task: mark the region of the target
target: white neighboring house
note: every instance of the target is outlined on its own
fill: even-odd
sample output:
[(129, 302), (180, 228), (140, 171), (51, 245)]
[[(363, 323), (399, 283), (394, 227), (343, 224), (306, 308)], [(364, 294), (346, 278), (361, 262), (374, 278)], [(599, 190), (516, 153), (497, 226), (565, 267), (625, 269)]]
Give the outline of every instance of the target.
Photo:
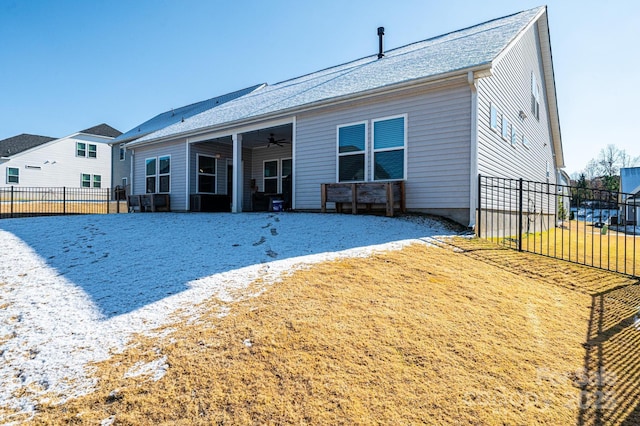
[(26, 134), (22, 134), (0, 141), (0, 187), (42, 187), (109, 188), (111, 184), (111, 167), (112, 151), (109, 142), (122, 133), (104, 123), (61, 138), (56, 138)]

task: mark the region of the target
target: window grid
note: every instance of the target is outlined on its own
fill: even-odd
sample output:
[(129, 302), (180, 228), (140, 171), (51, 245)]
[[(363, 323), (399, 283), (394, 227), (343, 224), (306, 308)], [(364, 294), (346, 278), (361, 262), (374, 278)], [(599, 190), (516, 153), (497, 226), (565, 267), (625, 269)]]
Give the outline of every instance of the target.
[(217, 193), (217, 160), (215, 157), (201, 154), (197, 154), (197, 159), (198, 166), (197, 193)]
[(6, 170), (7, 170), (6, 183), (9, 184), (19, 184), (19, 169), (17, 168), (8, 167)]
[[(368, 145), (367, 137), (368, 131), (368, 126), (366, 121), (337, 126), (337, 153), (336, 182), (362, 182), (366, 180), (367, 149)], [(352, 145), (348, 145), (351, 141)]]
[(371, 169), (372, 171), (372, 180), (401, 180), (406, 178), (406, 122), (407, 124), (406, 115), (401, 115), (372, 120), (373, 134), (373, 152)]

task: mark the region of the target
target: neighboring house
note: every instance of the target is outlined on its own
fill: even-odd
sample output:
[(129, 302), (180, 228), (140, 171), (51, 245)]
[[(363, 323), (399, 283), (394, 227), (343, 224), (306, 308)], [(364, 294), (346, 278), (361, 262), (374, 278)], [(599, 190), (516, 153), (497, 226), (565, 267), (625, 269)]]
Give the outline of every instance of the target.
[(478, 174), (556, 183), (558, 169), (564, 166), (546, 7), (539, 7), (343, 64), (272, 85), (265, 86), (229, 102), (166, 127), (127, 144), (127, 151), (134, 151), (132, 193), (158, 192), (170, 194), (172, 210), (189, 210), (194, 194), (228, 194), (232, 200), (232, 211), (255, 210), (259, 194), (291, 192), (291, 207), (298, 210), (318, 210), (321, 206), (321, 183), (405, 180), (407, 210), (441, 215), (473, 227), (476, 219)]
[(109, 142), (122, 133), (106, 124), (101, 124), (61, 138), (55, 138), (35, 135), (23, 134), (0, 141), (0, 172), (3, 176), (0, 186), (5, 187), (13, 186), (22, 187), (63, 187), (108, 188), (111, 184), (111, 149)]
[(161, 113), (115, 138), (111, 141), (113, 162), (112, 163), (112, 179), (114, 187), (119, 186), (125, 190), (127, 194), (130, 192), (129, 182), (131, 178), (131, 151), (127, 151), (126, 144), (170, 125), (183, 121), (188, 118), (221, 105), (229, 101), (249, 93), (261, 87), (263, 85), (256, 85), (251, 87), (223, 95)]
[(622, 218), (625, 224), (634, 225), (640, 224), (640, 167), (635, 167), (631, 168), (622, 168), (620, 171), (620, 175), (621, 183), (620, 188), (622, 200)]

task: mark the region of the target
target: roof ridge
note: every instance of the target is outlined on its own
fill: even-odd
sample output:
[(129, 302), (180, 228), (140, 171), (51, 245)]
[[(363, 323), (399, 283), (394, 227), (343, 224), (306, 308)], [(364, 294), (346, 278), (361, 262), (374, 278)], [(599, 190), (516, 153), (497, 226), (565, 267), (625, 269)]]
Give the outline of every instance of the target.
[[(451, 31), (421, 40), (413, 42), (385, 51), (385, 56), (388, 56), (389, 54), (399, 50), (408, 48), (408, 47), (427, 42), (432, 41), (457, 33), (470, 30), (475, 27), (479, 27), (497, 21), (509, 18), (535, 10), (540, 10), (546, 6), (538, 6), (533, 8), (523, 10), (496, 18), (490, 19), (486, 21), (463, 28)], [(378, 60), (377, 53), (356, 59), (301, 75), (280, 81), (270, 86), (274, 86), (313, 75), (318, 74), (349, 65), (354, 63), (353, 67), (359, 66), (355, 63), (371, 58), (376, 60), (372, 61), (375, 62)]]

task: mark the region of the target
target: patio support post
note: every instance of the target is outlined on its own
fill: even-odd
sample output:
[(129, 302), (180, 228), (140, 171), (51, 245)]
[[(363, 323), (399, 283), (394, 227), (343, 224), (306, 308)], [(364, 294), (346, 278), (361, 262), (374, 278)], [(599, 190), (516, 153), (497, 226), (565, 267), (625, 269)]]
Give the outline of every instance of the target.
[(242, 211), (242, 196), (243, 198), (242, 189), (243, 188), (242, 181), (243, 172), (242, 169), (242, 135), (235, 133), (232, 136), (233, 145), (232, 152), (233, 167), (232, 186), (232, 212), (237, 213)]

